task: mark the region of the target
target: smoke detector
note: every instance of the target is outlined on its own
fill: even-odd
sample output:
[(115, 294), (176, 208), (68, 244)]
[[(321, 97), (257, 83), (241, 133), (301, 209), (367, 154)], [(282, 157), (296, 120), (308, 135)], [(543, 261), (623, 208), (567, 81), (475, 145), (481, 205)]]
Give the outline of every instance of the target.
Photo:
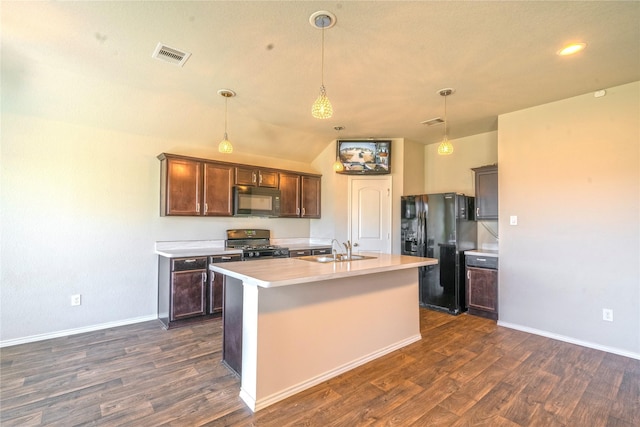
[(166, 45), (162, 43), (158, 43), (151, 57), (157, 59), (183, 67), (185, 63), (189, 58), (192, 54), (189, 52), (183, 51)]

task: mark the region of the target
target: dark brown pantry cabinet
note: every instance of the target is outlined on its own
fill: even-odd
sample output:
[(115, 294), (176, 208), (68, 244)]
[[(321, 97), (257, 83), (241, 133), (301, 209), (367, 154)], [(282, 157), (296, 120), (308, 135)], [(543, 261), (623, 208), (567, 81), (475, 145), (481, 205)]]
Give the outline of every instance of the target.
[(472, 169), (475, 173), (475, 194), (476, 216), (477, 220), (498, 220), (498, 165), (490, 165)]
[(280, 217), (309, 218), (321, 218), (321, 203), (320, 199), (321, 177), (313, 175), (305, 175), (286, 172), (281, 172), (279, 176), (281, 196)]
[(217, 162), (210, 162), (162, 153), (158, 157), (161, 161), (161, 195), (160, 207), (162, 216), (232, 216), (232, 189), (234, 173), (234, 165)]

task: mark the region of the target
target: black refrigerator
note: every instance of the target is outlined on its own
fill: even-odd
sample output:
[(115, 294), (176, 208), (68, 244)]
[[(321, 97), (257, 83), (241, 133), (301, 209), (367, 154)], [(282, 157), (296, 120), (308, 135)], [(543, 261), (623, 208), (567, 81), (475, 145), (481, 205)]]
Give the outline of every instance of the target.
[(466, 310), (464, 269), (464, 251), (476, 248), (477, 232), (475, 218), (474, 198), (456, 193), (441, 193), (409, 196), (401, 197), (401, 254), (434, 258), (438, 260), (438, 265), (422, 267), (419, 270), (419, 300), (421, 306), (446, 312), (456, 315)]

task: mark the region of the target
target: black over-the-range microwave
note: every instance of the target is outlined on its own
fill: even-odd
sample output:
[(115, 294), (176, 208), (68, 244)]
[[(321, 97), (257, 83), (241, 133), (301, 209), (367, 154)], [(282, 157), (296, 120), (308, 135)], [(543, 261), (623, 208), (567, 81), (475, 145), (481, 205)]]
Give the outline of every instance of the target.
[(233, 212), (234, 216), (248, 216), (277, 217), (280, 215), (280, 190), (271, 188), (244, 186), (233, 186)]

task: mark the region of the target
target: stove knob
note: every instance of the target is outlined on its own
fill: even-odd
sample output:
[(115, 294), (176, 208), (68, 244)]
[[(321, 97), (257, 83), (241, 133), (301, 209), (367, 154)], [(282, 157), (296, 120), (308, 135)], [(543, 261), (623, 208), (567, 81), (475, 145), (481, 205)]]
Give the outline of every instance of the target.
[(260, 255), (260, 253), (256, 251), (255, 253), (254, 251), (254, 257), (259, 257)]
[(253, 252), (248, 252), (248, 257), (253, 257)]

